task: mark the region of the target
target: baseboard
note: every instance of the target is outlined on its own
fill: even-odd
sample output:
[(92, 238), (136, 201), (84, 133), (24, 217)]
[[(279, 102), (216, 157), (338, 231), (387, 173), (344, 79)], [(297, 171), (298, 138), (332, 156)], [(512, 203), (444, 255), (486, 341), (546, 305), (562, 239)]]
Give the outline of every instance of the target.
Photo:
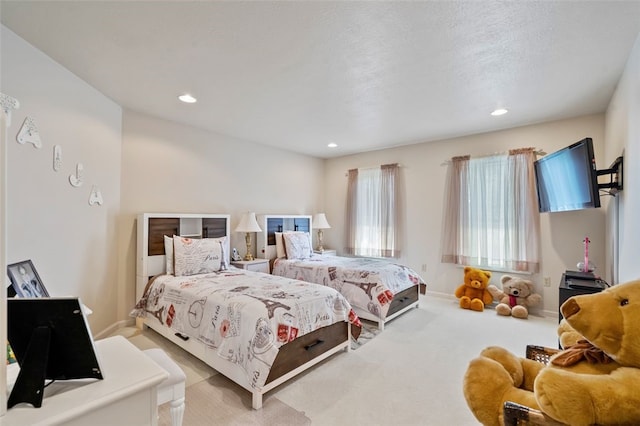
[(558, 319), (558, 315), (559, 315), (557, 311), (556, 311), (545, 310), (540, 312), (541, 315), (546, 318), (553, 318)]
[[(530, 314), (533, 316), (548, 318), (552, 318), (558, 319), (558, 312), (551, 310), (542, 310), (542, 311), (531, 308)], [(454, 294), (431, 291), (427, 291), (426, 297), (435, 297), (443, 299), (452, 300), (457, 300)], [(486, 306), (487, 309), (493, 309), (495, 306), (495, 304), (491, 304)]]
[(454, 300), (458, 299), (454, 295), (449, 293), (445, 293), (427, 290), (426, 296), (431, 297), (431, 296), (450, 300)]
[(111, 336), (116, 330), (126, 327), (135, 326), (135, 318), (130, 318), (130, 319), (119, 321), (100, 332), (94, 335), (94, 340), (97, 340)]

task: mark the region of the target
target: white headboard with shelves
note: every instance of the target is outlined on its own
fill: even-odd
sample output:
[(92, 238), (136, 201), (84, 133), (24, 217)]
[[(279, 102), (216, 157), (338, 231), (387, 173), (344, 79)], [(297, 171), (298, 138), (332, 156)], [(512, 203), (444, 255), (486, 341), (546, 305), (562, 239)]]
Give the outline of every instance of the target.
[[(166, 213), (144, 213), (137, 216), (137, 250), (136, 283), (136, 300), (140, 298), (148, 281), (149, 277), (166, 272), (166, 259), (164, 251), (164, 235), (171, 236), (176, 235), (193, 238), (215, 238), (230, 235), (230, 214), (188, 214)], [(228, 264), (230, 253), (230, 238), (227, 238), (225, 244), (225, 256)]]
[(260, 258), (272, 259), (276, 258), (275, 232), (294, 231), (299, 231), (308, 232), (312, 235), (312, 215), (285, 215), (261, 214), (256, 216), (257, 220), (262, 232), (258, 233), (256, 239), (257, 257)]

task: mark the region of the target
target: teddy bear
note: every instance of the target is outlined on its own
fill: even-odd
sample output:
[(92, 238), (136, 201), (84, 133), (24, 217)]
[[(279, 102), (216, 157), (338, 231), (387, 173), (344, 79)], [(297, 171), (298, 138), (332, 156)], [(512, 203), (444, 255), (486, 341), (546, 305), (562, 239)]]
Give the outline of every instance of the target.
[(479, 356), (470, 362), (463, 380), (463, 392), (468, 405), (476, 418), (484, 425), (503, 425), (503, 402), (510, 401), (539, 410), (546, 416), (558, 422), (573, 425), (605, 425), (640, 424), (640, 393), (637, 388), (640, 380), (640, 285), (640, 280), (613, 286), (599, 293), (573, 296), (562, 304), (561, 311), (564, 318), (558, 328), (560, 343), (572, 345), (552, 357), (548, 365), (528, 359), (518, 357), (500, 346), (489, 347), (483, 350)]
[(531, 281), (516, 277), (512, 277), (508, 275), (504, 275), (501, 279), (502, 286), (502, 290), (498, 289), (495, 285), (489, 285), (487, 289), (498, 303), (495, 308), (497, 315), (511, 316), (522, 319), (528, 318), (528, 307), (537, 305), (541, 302), (542, 298), (539, 294), (534, 293), (534, 285)]
[(464, 283), (459, 286), (455, 291), (455, 296), (460, 299), (459, 304), (461, 308), (477, 311), (483, 312), (485, 305), (493, 303), (493, 297), (487, 289), (491, 276), (491, 272), (478, 269), (467, 266), (464, 269)]

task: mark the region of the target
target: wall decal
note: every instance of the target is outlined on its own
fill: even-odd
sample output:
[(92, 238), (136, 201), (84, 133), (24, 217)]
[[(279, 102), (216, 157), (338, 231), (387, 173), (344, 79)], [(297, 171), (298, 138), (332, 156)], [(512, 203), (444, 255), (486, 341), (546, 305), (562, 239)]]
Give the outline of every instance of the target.
[(53, 150), (53, 170), (57, 172), (61, 169), (62, 165), (62, 149), (60, 145), (54, 145)]
[(3, 111), (6, 117), (6, 127), (9, 127), (11, 124), (11, 111), (19, 108), (19, 102), (18, 100), (0, 92), (0, 107)]
[(69, 181), (72, 186), (76, 187), (80, 187), (83, 183), (83, 164), (81, 163), (77, 163), (76, 168), (76, 173), (75, 175), (73, 174), (69, 176)]
[(33, 144), (37, 148), (41, 148), (42, 144), (37, 127), (33, 118), (28, 116), (24, 120), (23, 124), (18, 133), (17, 138), (18, 143), (22, 144), (29, 143)]
[(100, 207), (103, 203), (103, 199), (100, 191), (97, 185), (93, 185), (92, 188), (89, 199), (89, 205), (93, 206), (96, 205), (100, 205)]

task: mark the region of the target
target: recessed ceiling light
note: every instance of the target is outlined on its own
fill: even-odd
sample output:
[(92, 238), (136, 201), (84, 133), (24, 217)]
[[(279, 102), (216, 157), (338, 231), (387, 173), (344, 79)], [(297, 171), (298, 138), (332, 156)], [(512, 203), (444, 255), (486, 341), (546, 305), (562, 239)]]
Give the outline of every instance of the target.
[(183, 102), (188, 103), (194, 103), (198, 100), (189, 94), (184, 94), (179, 96), (178, 95), (178, 99)]
[(500, 109), (497, 109), (492, 112), (491, 113), (492, 116), (498, 116), (506, 114), (508, 111), (509, 110), (502, 108), (498, 108)]
[(329, 143), (327, 146), (330, 148), (334, 148), (338, 146), (336, 143)]

